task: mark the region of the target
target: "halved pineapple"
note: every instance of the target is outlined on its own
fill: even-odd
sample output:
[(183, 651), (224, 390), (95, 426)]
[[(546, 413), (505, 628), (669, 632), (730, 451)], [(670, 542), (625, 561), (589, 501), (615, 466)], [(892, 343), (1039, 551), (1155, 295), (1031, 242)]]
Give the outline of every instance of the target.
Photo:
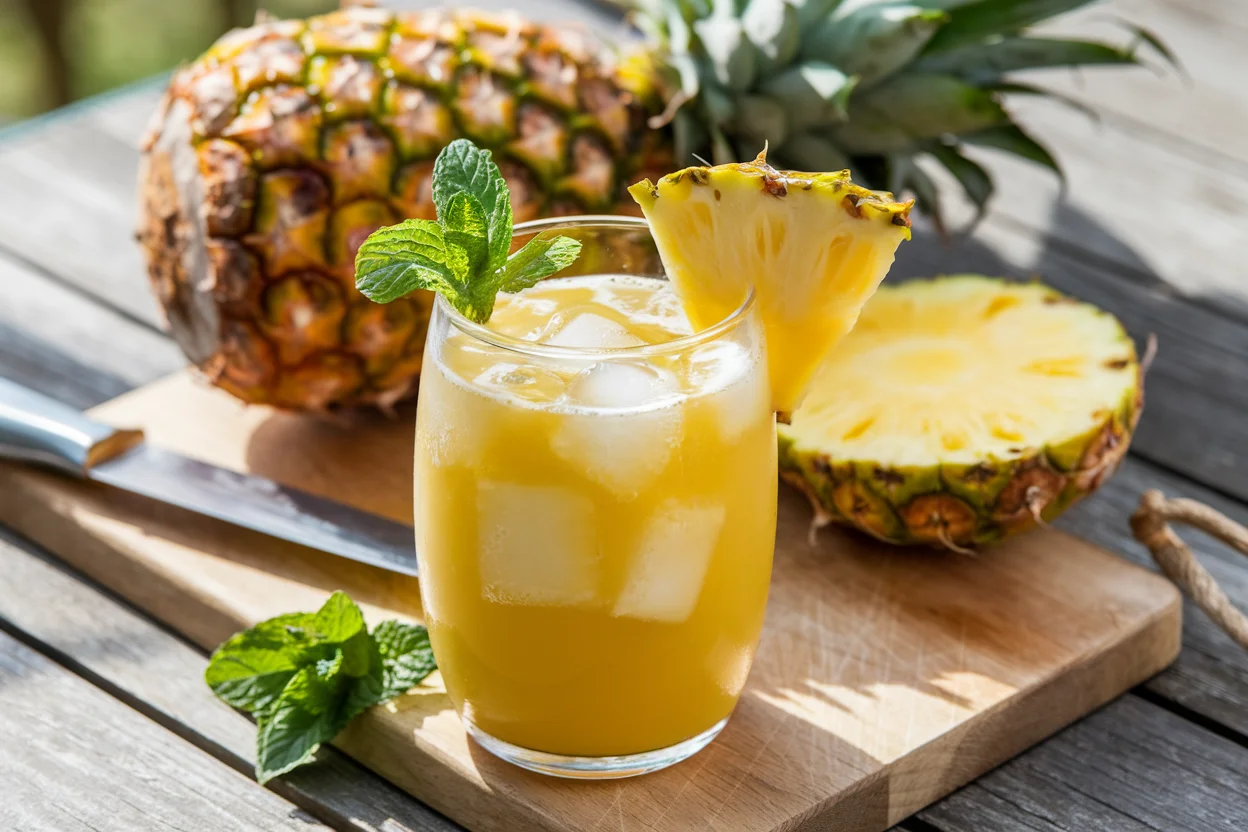
[(854, 324), (866, 299), (874, 292), (892, 264), (896, 247), (910, 236), (909, 213), (913, 202), (894, 202), (890, 194), (873, 192), (851, 184), (849, 172), (809, 173), (776, 170), (766, 163), (765, 151), (752, 163), (690, 168), (662, 177), (656, 185), (645, 179), (629, 189), (649, 221), (660, 255), (695, 330), (705, 328), (723, 319), (744, 301), (749, 286), (754, 285), (765, 331), (774, 408), (784, 417), (796, 409), (816, 368)]
[(856, 327), (816, 374), (804, 404), (780, 430), (782, 476), (803, 490), (815, 505), (818, 523), (840, 521), (890, 542), (939, 544), (955, 548), (985, 543), (1053, 517), (1100, 485), (1124, 456), (1142, 408), (1142, 375), (1133, 342), (1114, 316), (1038, 284), (1014, 284), (979, 276), (953, 276), (883, 287), (867, 304)]

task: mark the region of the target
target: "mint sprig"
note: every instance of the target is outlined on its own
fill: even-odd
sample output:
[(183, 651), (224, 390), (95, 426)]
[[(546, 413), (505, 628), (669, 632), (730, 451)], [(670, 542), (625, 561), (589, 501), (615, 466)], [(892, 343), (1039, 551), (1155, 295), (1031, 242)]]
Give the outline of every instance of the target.
[(356, 259), (356, 286), (362, 294), (379, 303), (388, 303), (422, 288), (438, 292), (470, 320), (483, 324), (491, 317), (497, 293), (520, 291), (569, 266), (580, 255), (580, 242), (561, 236), (535, 238), (509, 257), (513, 228), (513, 214), (507, 185), (489, 150), (482, 150), (464, 138), (447, 144), (434, 163), (432, 188), (437, 220), (410, 220), (373, 232), (360, 247)]
[(423, 681), (436, 667), (426, 628), (393, 620), (384, 621), (369, 634), (359, 607), (342, 591), (334, 592), (318, 612), (283, 615), (263, 622), (230, 638), (213, 653), (204, 679), (220, 699), (258, 719), (256, 777), (261, 784), (311, 760), (320, 745), (333, 739), (350, 721), (371, 706), (391, 700)]

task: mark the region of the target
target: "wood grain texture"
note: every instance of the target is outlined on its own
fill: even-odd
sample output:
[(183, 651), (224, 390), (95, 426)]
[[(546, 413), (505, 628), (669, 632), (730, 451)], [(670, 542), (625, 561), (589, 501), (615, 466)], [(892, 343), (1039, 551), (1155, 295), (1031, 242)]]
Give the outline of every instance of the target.
[[(748, 689), (728, 729), (705, 753), (674, 769), (624, 784), (570, 784), (516, 771), (471, 746), (439, 686), (423, 688), (351, 726), (338, 743), (360, 761), (458, 821), (479, 829), (691, 829), (885, 828), (1157, 671), (1178, 652), (1177, 593), (1164, 580), (1054, 531), (1023, 536), (981, 560), (923, 552), (878, 552), (878, 545), (828, 533), (814, 550), (806, 542), (807, 506), (785, 491), (768, 623)], [(362, 601), (371, 620), (387, 614), (420, 615), (415, 582), (173, 510), (40, 474), (9, 469), (0, 478), (0, 517), (201, 644), (213, 645), (240, 626), (283, 611), (314, 608), (332, 588), (343, 588)], [(178, 376), (112, 403), (98, 413), (112, 421), (143, 423), (155, 443), (232, 467), (251, 470), (410, 521), (411, 423), (364, 418), (346, 427), (249, 408)]]
[[(1198, 609), (1188, 602), (1184, 611), (1184, 648), (1175, 664), (1148, 682), (1147, 689), (1158, 697), (1222, 727), (1223, 732), (1237, 734), (1242, 745), (1248, 746), (1248, 655)], [(1126, 522), (1145, 490), (1156, 488), (1171, 496), (1185, 496), (1204, 502), (1241, 523), (1248, 524), (1248, 506), (1215, 493), (1193, 482), (1129, 457), (1115, 477), (1093, 498), (1081, 504), (1057, 521), (1060, 527), (1154, 569), (1147, 551), (1131, 535)], [(1185, 529), (1180, 533), (1200, 560), (1240, 609), (1248, 609), (1248, 561), (1239, 553), (1207, 535)]]
[[(1138, 698), (1126, 696), (1061, 733), (1032, 752), (1005, 765), (919, 816), (948, 832), (1146, 832), (1225, 832), (1243, 828), (1248, 816), (1243, 795), (1248, 794), (1248, 776), (1243, 748)], [(1113, 794), (1113, 804), (1078, 797)], [(1109, 760), (1099, 753), (1108, 746), (1118, 752)]]
[(0, 205), (0, 249), (29, 262), (104, 303), (156, 328), (161, 321), (155, 300), (147, 285), (146, 272), (134, 237), (137, 213), (135, 181), (139, 154), (136, 149), (91, 127), (84, 110), (54, 124), (53, 129), (24, 132), (0, 146), (0, 182), (4, 182)]
[(158, 828), (202, 832), (225, 830), (298, 830), (304, 832), (327, 829), (281, 798), (265, 790), (8, 635), (0, 631), (0, 790), (0, 828), (30, 832), (100, 832)]
[[(204, 652), (37, 553), (22, 550), (0, 530), (0, 568), (5, 589), (0, 595), (0, 619), (77, 673), (250, 778), (254, 767), (255, 727), (251, 721), (215, 698), (202, 680), (207, 661)], [(338, 829), (398, 832), (449, 832), (459, 828), (330, 748), (318, 754), (318, 764), (295, 772), (271, 783), (272, 790)]]
[(85, 409), (180, 368), (186, 363), (176, 345), (164, 334), (130, 320), (36, 270), (0, 254), (0, 374), (60, 400)]
[[(1129, 39), (1116, 19), (1131, 21), (1159, 35), (1180, 59), (1185, 73), (1088, 69), (1080, 72), (1059, 71), (1030, 73), (1027, 77), (1082, 101), (1092, 101), (1110, 120), (1119, 120), (1138, 134), (1180, 152), (1205, 158), (1220, 157), (1248, 164), (1248, 145), (1242, 141), (1243, 128), (1248, 119), (1248, 99), (1237, 81), (1248, 68), (1248, 56), (1241, 47), (1248, 36), (1248, 7), (1237, 0), (1109, 0), (1063, 16), (1040, 29), (1046, 34), (1082, 37), (1098, 36), (1120, 44)], [(1153, 67), (1161, 64), (1144, 50)]]

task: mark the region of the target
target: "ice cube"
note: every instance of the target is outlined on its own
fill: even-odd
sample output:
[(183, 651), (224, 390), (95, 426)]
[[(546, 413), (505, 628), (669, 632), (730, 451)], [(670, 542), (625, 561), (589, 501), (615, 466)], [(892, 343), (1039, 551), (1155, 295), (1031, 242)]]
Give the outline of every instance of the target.
[(600, 567), (593, 504), (589, 498), (566, 489), (485, 481), (478, 484), (477, 517), (480, 575), (485, 597), (493, 602), (522, 605), (582, 606), (592, 604), (597, 597)]
[(713, 409), (721, 437), (727, 442), (735, 442), (753, 425), (766, 416), (766, 410), (769, 406), (763, 363), (753, 357), (745, 346), (731, 341), (720, 341), (701, 346), (685, 358), (683, 369), (685, 388), (689, 393), (704, 396), (705, 406)]
[(566, 378), (557, 372), (544, 367), (503, 361), (491, 365), (474, 379), (474, 385), (483, 390), (535, 402), (554, 402), (562, 396), (567, 386)]
[(709, 564), (722, 530), (725, 514), (723, 506), (689, 505), (670, 500), (663, 503), (645, 531), (629, 565), (625, 584), (613, 608), (613, 615), (671, 623), (686, 621), (696, 607)]
[(655, 406), (672, 401), (679, 393), (679, 384), (671, 374), (650, 365), (628, 361), (609, 361), (595, 364), (579, 372), (567, 386), (566, 400), (568, 404), (595, 409), (630, 410)]
[(553, 451), (586, 476), (625, 498), (635, 496), (660, 474), (680, 441), (682, 414), (676, 402), (680, 393), (675, 378), (647, 366), (609, 361), (595, 365), (581, 372), (569, 383), (564, 402), (587, 411), (564, 414), (551, 439)]
[(642, 346), (645, 342), (631, 334), (623, 325), (600, 315), (588, 311), (575, 316), (562, 325), (545, 343), (553, 346), (588, 349), (609, 349)]

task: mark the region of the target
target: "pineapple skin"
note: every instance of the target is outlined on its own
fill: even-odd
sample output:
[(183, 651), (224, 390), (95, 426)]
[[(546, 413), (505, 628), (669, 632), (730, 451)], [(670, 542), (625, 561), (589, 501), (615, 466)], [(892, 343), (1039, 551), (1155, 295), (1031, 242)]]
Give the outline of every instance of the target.
[[(923, 545), (960, 551), (976, 549), (1053, 520), (1080, 500), (1097, 490), (1115, 471), (1126, 455), (1144, 406), (1144, 372), (1131, 345), (1130, 370), (1134, 373), (1134, 383), (1120, 401), (1106, 409), (1094, 427), (1048, 447), (1025, 448), (1009, 459), (984, 458), (970, 464), (896, 467), (865, 459), (841, 458), (815, 447), (804, 446), (781, 424), (778, 428), (780, 478), (806, 495), (814, 510), (813, 529), (835, 523), (852, 528), (893, 545)], [(1069, 303), (1073, 300), (1052, 290), (1052, 303)], [(1118, 325), (1122, 340), (1131, 344), (1130, 336)]]
[(396, 14), (379, 8), (352, 7), (306, 20), (274, 21), (227, 33), (202, 58), (176, 72), (143, 142), (138, 239), (145, 254), (152, 284), (173, 334), (190, 360), (209, 380), (245, 401), (298, 410), (323, 410), (368, 405), (388, 408), (414, 393), (433, 297), (423, 292), (382, 307), (367, 300), (354, 287), (354, 255), (368, 233), (406, 218), (434, 219), (430, 180), (434, 157), (451, 140), (465, 136), (492, 150), (509, 184), (517, 223), (543, 215), (637, 212), (622, 188), (637, 176), (670, 169), (669, 134), (644, 129), (658, 99), (639, 74), (581, 28), (537, 25), (515, 16), (443, 10)]

